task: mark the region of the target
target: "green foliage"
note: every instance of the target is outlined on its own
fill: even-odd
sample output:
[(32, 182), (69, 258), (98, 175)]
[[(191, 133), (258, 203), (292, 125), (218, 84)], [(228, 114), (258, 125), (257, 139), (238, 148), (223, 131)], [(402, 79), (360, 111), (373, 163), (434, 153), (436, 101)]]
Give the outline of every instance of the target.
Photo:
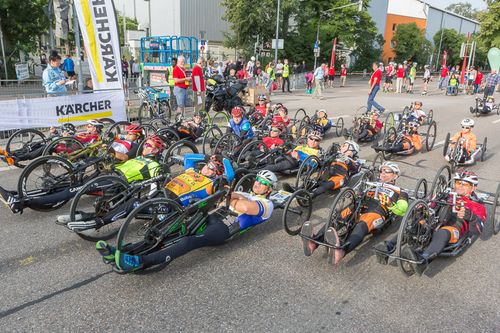
[(453, 65), (460, 64), (461, 59), (460, 54), (461, 45), (466, 41), (466, 36), (457, 32), (455, 29), (440, 29), (433, 37), (434, 45), (438, 48), (440, 44), (441, 36), (442, 35), (441, 47), (440, 58), (444, 51), (448, 52), (447, 53), (447, 61), (448, 65)]
[(472, 4), (468, 2), (457, 2), (459, 3), (451, 4), (444, 9), (447, 10), (459, 15), (472, 19), (477, 19), (478, 12), (479, 12), (476, 8), (472, 8)]
[(395, 45), (394, 50), (397, 62), (402, 62), (405, 60), (411, 60), (421, 64), (427, 63), (429, 57), (432, 52), (432, 44), (425, 39), (423, 30), (422, 30), (414, 23), (407, 24), (402, 24), (397, 26), (397, 30), (392, 39)]
[[(124, 40), (125, 32), (123, 28), (123, 15), (122, 17), (118, 11), (117, 13), (117, 22), (119, 34), (120, 41), (120, 45), (124, 45)], [(129, 17), (125, 17), (125, 22), (126, 30), (138, 30), (138, 21), (135, 19)]]
[(484, 44), (484, 49), (487, 50), (493, 47), (497, 47), (500, 48), (500, 19), (499, 21), (500, 13), (500, 1), (488, 1), (488, 9), (484, 11), (479, 14), (478, 19), (480, 23), (480, 31), (479, 38)]

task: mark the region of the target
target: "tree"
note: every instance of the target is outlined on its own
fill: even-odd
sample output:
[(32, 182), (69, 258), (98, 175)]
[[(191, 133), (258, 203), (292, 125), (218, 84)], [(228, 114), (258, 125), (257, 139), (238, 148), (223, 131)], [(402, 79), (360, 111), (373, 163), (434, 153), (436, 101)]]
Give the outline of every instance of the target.
[(459, 15), (472, 19), (477, 19), (478, 11), (477, 9), (473, 8), (472, 7), (471, 3), (467, 2), (458, 2), (460, 3), (451, 4), (444, 9), (447, 10)]
[(500, 20), (498, 19), (500, 16), (500, 2), (489, 0), (488, 3), (488, 9), (479, 14), (478, 19), (480, 23), (480, 31), (479, 38), (483, 44), (486, 51), (492, 47), (496, 47), (500, 48)]
[(394, 49), (396, 56), (396, 60), (401, 62), (405, 60), (412, 60), (421, 63), (426, 63), (432, 51), (432, 46), (430, 42), (425, 39), (423, 30), (422, 30), (414, 23), (410, 23), (408, 24), (402, 24), (397, 26), (397, 30), (392, 40), (395, 45)]
[[(125, 33), (126, 33), (123, 29), (123, 15), (122, 17), (118, 11), (117, 14), (117, 22), (119, 34), (120, 41), (120, 45), (124, 45), (124, 41)], [(138, 30), (138, 21), (135, 19), (129, 17), (125, 17), (125, 22), (126, 30)]]
[(441, 44), (440, 52), (440, 56), (442, 55), (444, 50), (447, 52), (447, 63), (454, 65), (459, 64), (461, 59), (460, 56), (461, 45), (466, 41), (466, 36), (462, 34), (459, 34), (456, 30), (452, 29), (442, 29), (437, 32), (433, 37), (434, 44), (438, 49)]

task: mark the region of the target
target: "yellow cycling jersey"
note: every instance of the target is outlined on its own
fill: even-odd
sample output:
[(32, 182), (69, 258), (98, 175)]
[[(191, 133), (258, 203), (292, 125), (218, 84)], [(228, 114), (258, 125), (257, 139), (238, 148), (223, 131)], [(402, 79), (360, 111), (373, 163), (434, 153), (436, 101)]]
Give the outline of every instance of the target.
[(306, 146), (298, 146), (293, 150), (296, 151), (298, 153), (300, 161), (302, 161), (306, 159), (308, 157), (312, 155), (317, 156), (319, 155), (319, 149), (313, 148)]
[(196, 172), (193, 168), (188, 169), (182, 174), (178, 176), (173, 179), (166, 185), (166, 189), (174, 194), (180, 199), (183, 204), (188, 203), (189, 199), (196, 198), (201, 199), (206, 197), (212, 194), (213, 190), (212, 188), (213, 180), (209, 178), (204, 176), (200, 173)]

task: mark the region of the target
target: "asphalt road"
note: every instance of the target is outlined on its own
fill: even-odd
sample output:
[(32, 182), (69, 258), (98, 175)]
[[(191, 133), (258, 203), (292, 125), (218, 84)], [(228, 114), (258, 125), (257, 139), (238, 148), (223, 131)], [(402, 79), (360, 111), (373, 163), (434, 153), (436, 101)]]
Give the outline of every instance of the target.
[[(145, 275), (135, 274), (123, 276), (113, 273), (101, 260), (92, 243), (83, 240), (62, 227), (54, 224), (55, 215), (70, 210), (67, 204), (59, 212), (41, 213), (27, 210), (21, 215), (14, 215), (4, 206), (0, 206), (0, 330), (4, 332), (19, 331), (81, 332), (101, 331), (238, 332), (319, 332), (496, 332), (500, 331), (500, 293), (499, 238), (485, 236), (456, 259), (435, 259), (424, 276), (405, 277), (395, 265), (382, 266), (377, 264), (370, 247), (384, 239), (384, 234), (369, 238), (356, 250), (348, 255), (338, 268), (328, 265), (322, 248), (309, 258), (304, 256), (299, 238), (288, 236), (281, 227), (281, 211), (276, 211), (271, 221), (222, 246), (197, 250), (176, 260), (162, 271)], [(377, 100), (391, 111), (399, 111), (415, 99), (423, 100), (425, 110), (433, 109), (438, 126), (437, 143), (433, 151), (398, 159), (404, 173), (398, 184), (413, 189), (417, 178), (425, 177), (430, 181), (439, 167), (444, 164), (441, 142), (448, 132), (458, 131), (461, 118), (470, 116), (468, 109), (473, 102), (472, 96), (448, 97), (432, 90), (428, 96), (387, 94), (379, 93)], [(326, 91), (324, 100), (314, 100), (304, 94), (276, 95), (274, 102), (283, 102), (292, 111), (304, 106), (310, 115), (315, 109), (325, 108), (332, 117), (342, 116), (349, 125), (357, 108), (365, 104), (367, 96), (367, 84), (359, 82), (345, 88)], [(495, 114), (476, 119), (475, 131), (479, 141), (488, 136), (487, 160), (472, 167), (481, 177), (480, 189), (492, 192), (500, 180), (500, 149), (497, 137), (500, 129), (500, 118)], [(14, 189), (20, 170), (1, 168), (0, 185), (10, 189)], [(324, 196), (316, 201), (313, 220), (325, 218), (332, 198)], [(375, 152), (368, 146), (363, 146), (362, 158), (372, 158)], [(329, 133), (328, 140), (342, 141)]]

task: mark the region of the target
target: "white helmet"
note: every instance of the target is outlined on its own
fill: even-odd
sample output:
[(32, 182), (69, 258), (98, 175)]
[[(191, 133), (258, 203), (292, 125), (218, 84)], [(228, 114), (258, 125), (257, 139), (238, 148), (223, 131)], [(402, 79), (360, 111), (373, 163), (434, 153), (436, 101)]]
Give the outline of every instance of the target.
[(256, 58), (253, 56), (251, 57), (251, 61), (255, 61)]
[(474, 121), (474, 120), (470, 118), (466, 118), (461, 121), (461, 126), (464, 127), (474, 127), (475, 122)]
[(477, 186), (479, 181), (478, 177), (474, 172), (465, 170), (461, 170), (456, 173), (455, 172), (454, 180), (460, 180), (465, 181), (473, 185), (473, 186)]
[(278, 180), (276, 175), (272, 172), (267, 170), (262, 170), (257, 173), (257, 177), (260, 178), (261, 178), (267, 181), (271, 184), (271, 188), (275, 188), (277, 184)]
[(387, 161), (386, 160), (379, 168), (379, 172), (383, 167), (387, 167), (391, 169), (395, 174), (399, 176), (400, 174), (400, 170), (398, 164), (393, 162)]
[(343, 143), (346, 144), (349, 146), (349, 150), (352, 151), (354, 156), (355, 156), (359, 153), (360, 149), (360, 146), (355, 142), (351, 140), (347, 140)]

